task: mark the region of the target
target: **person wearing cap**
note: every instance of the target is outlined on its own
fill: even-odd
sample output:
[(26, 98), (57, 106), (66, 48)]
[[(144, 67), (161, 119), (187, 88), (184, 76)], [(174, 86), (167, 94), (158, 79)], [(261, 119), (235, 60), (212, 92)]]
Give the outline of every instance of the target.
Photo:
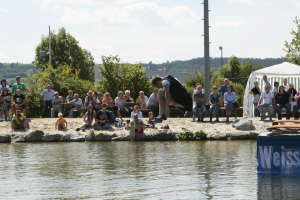
[(16, 128), (17, 129), (25, 129), (26, 133), (28, 131), (29, 127), (29, 125), (24, 114), (25, 113), (22, 113), (20, 109), (17, 109), (15, 115), (14, 113), (13, 118), (11, 122), (11, 132), (14, 132)]
[(107, 106), (106, 103), (103, 103), (101, 106), (101, 110), (97, 112), (95, 119), (95, 124), (93, 126), (95, 130), (105, 130), (109, 128), (110, 126), (110, 112), (106, 110)]
[(86, 97), (85, 96), (84, 106), (84, 110), (86, 110), (90, 104), (94, 104), (94, 92), (91, 90), (89, 90)]
[(61, 96), (59, 96), (59, 94), (56, 90), (54, 93), (54, 97), (52, 98), (52, 102), (53, 108), (51, 110), (51, 118), (54, 118), (55, 116), (55, 112), (62, 113), (62, 104), (60, 103), (63, 103), (63, 100)]
[(210, 101), (209, 99), (210, 107), (210, 122), (212, 122), (212, 116), (213, 112), (215, 112), (216, 118), (215, 122), (219, 122), (219, 112), (221, 100), (221, 95), (218, 93), (217, 88), (216, 86), (213, 86), (213, 90), (211, 94), (210, 95)]
[(52, 104), (52, 100), (54, 95), (54, 91), (55, 90), (51, 89), (51, 85), (49, 83), (46, 87), (46, 89), (41, 93), (41, 97), (44, 103), (43, 111), (42, 113), (42, 117), (44, 118), (48, 115), (50, 108), (51, 110)]
[(17, 89), (16, 91), (16, 95), (15, 93), (13, 97), (13, 102), (11, 107), (13, 115), (14, 114), (16, 114), (16, 110), (21, 110), (24, 115), (26, 116), (26, 111), (25, 96), (22, 94), (20, 89)]
[(23, 93), (27, 91), (27, 89), (24, 83), (22, 81), (21, 83), (21, 78), (18, 76), (16, 76), (16, 84), (15, 82), (12, 86), (12, 94), (16, 94), (17, 89), (20, 89), (21, 91), (21, 93)]
[(55, 125), (55, 129), (59, 130), (58, 131), (62, 130), (66, 130), (67, 128), (67, 122), (63, 117), (63, 115), (60, 111), (58, 114), (58, 118), (56, 123)]

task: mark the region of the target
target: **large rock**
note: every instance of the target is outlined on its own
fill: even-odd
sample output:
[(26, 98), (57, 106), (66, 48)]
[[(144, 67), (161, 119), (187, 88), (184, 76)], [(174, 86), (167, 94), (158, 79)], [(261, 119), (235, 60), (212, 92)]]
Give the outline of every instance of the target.
[(86, 141), (95, 141), (95, 134), (93, 130), (90, 130), (88, 134), (86, 135), (85, 140)]
[(228, 133), (224, 132), (216, 131), (216, 132), (209, 134), (208, 133), (207, 139), (216, 140), (226, 140), (230, 138)]
[(148, 134), (150, 135), (146, 134), (148, 135), (144, 134), (136, 134), (135, 137), (135, 141), (155, 141), (155, 139), (154, 135)]
[(25, 136), (27, 135), (23, 134), (19, 134), (17, 135), (16, 135), (11, 138), (11, 142), (14, 143), (25, 142)]
[(249, 135), (248, 132), (244, 131), (239, 132), (231, 133), (229, 137), (231, 140), (242, 140), (249, 139)]
[(103, 133), (101, 132), (95, 135), (95, 140), (98, 141), (111, 141), (113, 137), (117, 137), (116, 136), (115, 134), (112, 135), (108, 133)]
[(236, 128), (238, 130), (255, 130), (255, 127), (253, 125), (252, 119), (247, 117), (244, 117), (239, 120), (238, 121), (236, 120), (232, 123), (232, 127)]
[(256, 132), (251, 131), (253, 132), (249, 132), (249, 139), (255, 139), (256, 140), (258, 135), (260, 134)]
[(62, 136), (62, 135), (57, 133), (55, 134), (48, 134), (43, 137), (43, 141), (46, 142), (57, 142), (61, 140)]
[(76, 133), (68, 133), (64, 135), (63, 135), (60, 141), (65, 142), (84, 142), (85, 140), (85, 139), (84, 135), (83, 135)]
[(0, 135), (0, 143), (10, 143), (11, 141), (11, 136), (7, 134), (5, 135)]
[(174, 135), (172, 132), (167, 132), (168, 131), (164, 132), (158, 132), (158, 133), (154, 135), (155, 140), (158, 141), (173, 141)]
[(27, 134), (24, 139), (26, 143), (27, 142), (42, 142), (43, 140), (44, 132), (39, 130), (34, 130), (36, 131), (33, 131)]

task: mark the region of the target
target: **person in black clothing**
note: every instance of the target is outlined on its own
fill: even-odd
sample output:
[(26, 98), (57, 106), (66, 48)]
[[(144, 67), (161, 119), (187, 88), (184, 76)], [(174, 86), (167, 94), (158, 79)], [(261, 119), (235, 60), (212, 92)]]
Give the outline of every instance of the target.
[(261, 91), (258, 85), (258, 83), (256, 80), (254, 83), (254, 87), (251, 89), (250, 94), (254, 95), (253, 96), (253, 100), (252, 102), (254, 106), (254, 116), (256, 117), (260, 117), (260, 113), (257, 107), (258, 103), (258, 102), (260, 98)]
[(280, 87), (279, 85), (279, 90), (275, 97), (275, 101), (276, 109), (278, 116), (278, 120), (282, 120), (281, 109), (284, 108), (286, 109), (286, 119), (290, 119), (291, 111), (291, 102), (292, 98), (290, 94), (284, 90), (284, 88), (282, 84)]
[(170, 112), (169, 107), (170, 103), (177, 107), (187, 111), (192, 111), (193, 103), (193, 102), (192, 98), (190, 94), (179, 81), (179, 80), (170, 75), (167, 76), (163, 78), (159, 76), (154, 76), (151, 82), (151, 83), (154, 87), (161, 88), (159, 92), (159, 116), (155, 118), (154, 123), (162, 122), (162, 120), (166, 120), (168, 116), (169, 118)]
[(101, 110), (97, 112), (95, 119), (95, 124), (93, 126), (95, 130), (104, 130), (109, 128), (110, 126), (110, 115), (109, 111), (105, 110), (107, 109), (107, 106), (104, 102), (101, 106)]
[(294, 98), (297, 93), (297, 92), (294, 88), (294, 84), (292, 83), (290, 83), (288, 91), (289, 93), (292, 97), (292, 101), (296, 101), (295, 100)]

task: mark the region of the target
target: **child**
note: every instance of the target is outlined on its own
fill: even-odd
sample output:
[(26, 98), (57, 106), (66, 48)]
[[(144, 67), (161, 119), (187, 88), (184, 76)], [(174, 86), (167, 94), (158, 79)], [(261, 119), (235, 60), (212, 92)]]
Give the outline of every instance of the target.
[(89, 106), (88, 104), (87, 111), (84, 116), (83, 121), (84, 122), (83, 125), (79, 128), (74, 129), (77, 131), (81, 130), (83, 131), (86, 129), (84, 128), (91, 127), (96, 115), (96, 111), (95, 113), (94, 108), (92, 104), (90, 104)]
[(138, 109), (140, 109), (138, 105), (136, 105), (135, 104), (134, 109), (131, 113), (131, 120), (135, 119), (134, 118), (134, 114), (137, 114), (139, 119), (142, 119), (142, 112)]
[(58, 113), (58, 118), (56, 123), (55, 128), (56, 129), (59, 131), (62, 130), (66, 130), (67, 128), (67, 121), (63, 118), (63, 114), (62, 113)]
[(149, 127), (151, 128), (155, 127), (155, 124), (153, 123), (154, 117), (153, 112), (150, 111), (148, 114), (149, 117), (148, 122)]
[(136, 127), (137, 127), (135, 122), (134, 121), (130, 121), (129, 126), (128, 124), (129, 130), (130, 140), (133, 141), (134, 141), (135, 137), (135, 131)]

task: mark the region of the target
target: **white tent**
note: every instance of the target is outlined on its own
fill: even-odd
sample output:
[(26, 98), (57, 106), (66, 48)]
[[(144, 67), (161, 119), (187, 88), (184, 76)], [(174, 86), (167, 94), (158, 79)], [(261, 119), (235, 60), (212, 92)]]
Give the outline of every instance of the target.
[(262, 92), (264, 90), (264, 86), (263, 75), (267, 75), (269, 81), (271, 85), (271, 89), (272, 91), (273, 87), (275, 81), (279, 82), (280, 85), (283, 84), (283, 79), (287, 77), (288, 83), (293, 83), (295, 87), (294, 87), (298, 92), (300, 88), (300, 66), (286, 62), (283, 62), (283, 63), (275, 65), (258, 70), (251, 73), (248, 79), (247, 84), (245, 89), (244, 98), (243, 111), (244, 109), (243, 115), (246, 116), (253, 116), (253, 102), (252, 104), (253, 95), (249, 94), (249, 93), (254, 86), (254, 81), (258, 81), (259, 85), (259, 89), (260, 88)]

